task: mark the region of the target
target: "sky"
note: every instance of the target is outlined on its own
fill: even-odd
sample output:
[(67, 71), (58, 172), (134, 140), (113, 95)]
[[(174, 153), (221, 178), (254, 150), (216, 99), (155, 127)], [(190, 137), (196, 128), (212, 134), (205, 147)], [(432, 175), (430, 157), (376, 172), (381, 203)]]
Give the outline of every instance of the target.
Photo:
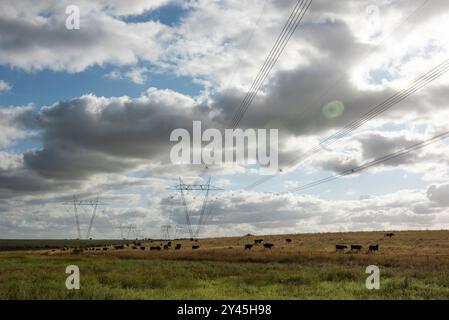
[[(173, 189), (180, 179), (187, 183), (210, 183), (224, 190), (211, 192), (207, 219), (202, 224), (199, 237), (261, 234), (374, 230), (447, 229), (449, 222), (449, 141), (443, 140), (379, 165), (306, 190), (296, 191), (297, 187), (347, 170), (430, 138), (449, 129), (448, 89), (449, 77), (443, 72), (431, 82), (350, 133), (328, 145), (322, 141), (397, 93), (408, 88), (420, 77), (449, 58), (446, 30), (449, 26), (449, 2), (441, 0), (341, 0), (313, 0), (304, 17), (239, 124), (240, 128), (278, 129), (279, 135), (279, 165), (282, 172), (266, 179), (260, 165), (229, 164), (205, 166), (171, 163), (170, 158), (170, 133), (177, 128), (191, 130), (193, 121), (200, 120), (205, 128), (230, 128), (235, 112), (247, 93), (297, 1), (293, 0), (97, 0), (69, 0), (23, 1), (3, 0), (0, 4), (0, 238), (77, 238), (73, 207), (65, 204), (73, 199), (93, 200), (98, 196), (105, 205), (99, 207), (92, 230), (93, 238), (120, 238), (119, 226), (134, 225), (138, 236), (161, 238), (161, 226), (170, 225), (171, 235), (188, 236), (184, 209), (179, 192)], [(186, 196), (194, 226), (198, 220), (204, 194), (189, 191)], [(80, 28), (71, 30), (66, 27), (68, 5), (77, 5), (80, 15)], [(86, 234), (92, 210), (84, 206), (79, 212), (82, 236)], [(313, 147), (320, 151), (304, 157)]]

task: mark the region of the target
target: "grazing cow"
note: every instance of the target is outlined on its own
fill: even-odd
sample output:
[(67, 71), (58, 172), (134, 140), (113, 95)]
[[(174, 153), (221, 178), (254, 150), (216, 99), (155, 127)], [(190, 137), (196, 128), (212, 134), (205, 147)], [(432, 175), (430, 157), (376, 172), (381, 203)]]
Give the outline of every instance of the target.
[(100, 251), (102, 249), (100, 248), (96, 248), (96, 251)]
[(244, 249), (247, 250), (251, 250), (251, 249), (253, 246), (253, 244), (245, 244)]
[(145, 246), (141, 246), (140, 248), (141, 250), (145, 250)]
[(336, 252), (344, 251), (344, 250), (348, 248), (348, 246), (346, 245), (338, 245), (338, 244), (334, 247), (336, 247)]
[(133, 246), (132, 249), (135, 250), (138, 248), (135, 246)]
[(254, 242), (256, 244), (261, 244), (263, 241), (263, 239), (255, 239)]
[(368, 251), (371, 252), (378, 251), (379, 249), (379, 244), (375, 244), (377, 245), (369, 245)]
[(171, 243), (172, 244), (170, 240), (167, 244), (170, 248), (171, 247)]
[(124, 249), (124, 245), (117, 245), (113, 247), (118, 250), (119, 249)]
[(200, 245), (192, 245), (192, 248), (193, 250), (201, 248), (200, 247)]
[(361, 250), (362, 249), (362, 245), (351, 245), (351, 251), (357, 252)]
[(262, 246), (264, 246), (264, 248), (273, 249), (271, 248), (275, 245), (271, 243), (266, 243)]
[(285, 239), (287, 243), (291, 243), (292, 241), (292, 239), (288, 238), (286, 239)]
[(169, 246), (167, 245), (165, 245), (163, 246), (164, 250), (168, 250), (169, 248)]
[(103, 251), (107, 251), (108, 249), (109, 248), (105, 247), (104, 246)]
[(182, 249), (181, 248), (182, 244), (178, 244), (180, 243), (176, 244), (175, 249), (176, 250)]
[(390, 238), (394, 236), (396, 234), (392, 233), (385, 233), (385, 236)]
[(151, 246), (150, 249), (152, 252), (153, 250), (160, 251), (161, 250), (160, 246)]

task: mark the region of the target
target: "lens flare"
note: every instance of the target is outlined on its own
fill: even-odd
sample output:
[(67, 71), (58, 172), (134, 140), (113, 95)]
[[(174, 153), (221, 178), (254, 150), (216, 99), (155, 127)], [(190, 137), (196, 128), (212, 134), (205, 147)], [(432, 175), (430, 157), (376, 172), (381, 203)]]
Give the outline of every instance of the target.
[(335, 100), (328, 103), (322, 107), (322, 113), (327, 119), (336, 118), (342, 115), (344, 111), (344, 105), (341, 101)]

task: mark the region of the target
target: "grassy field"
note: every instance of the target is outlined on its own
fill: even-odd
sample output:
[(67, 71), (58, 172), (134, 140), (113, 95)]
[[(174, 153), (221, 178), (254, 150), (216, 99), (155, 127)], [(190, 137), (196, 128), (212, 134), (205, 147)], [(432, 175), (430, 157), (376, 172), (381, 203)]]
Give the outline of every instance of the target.
[[(449, 299), (449, 231), (408, 231), (396, 232), (392, 239), (385, 238), (383, 232), (332, 233), (205, 239), (199, 241), (200, 249), (192, 250), (190, 246), (195, 243), (185, 240), (172, 242), (183, 244), (183, 249), (155, 251), (127, 248), (120, 250), (72, 252), (54, 249), (0, 252), (0, 299)], [(65, 267), (71, 264), (79, 265), (81, 275), (81, 290), (67, 290), (65, 286)], [(373, 264), (380, 268), (380, 290), (367, 290), (365, 286), (365, 268)], [(358, 253), (335, 253), (335, 244), (360, 244), (365, 247)], [(242, 249), (244, 244), (253, 242), (256, 237), (275, 244), (273, 250), (266, 249), (259, 245), (249, 250)], [(367, 253), (367, 245), (380, 244), (380, 252)], [(291, 238), (293, 243), (286, 243), (285, 238)], [(154, 247), (155, 242), (144, 245)]]

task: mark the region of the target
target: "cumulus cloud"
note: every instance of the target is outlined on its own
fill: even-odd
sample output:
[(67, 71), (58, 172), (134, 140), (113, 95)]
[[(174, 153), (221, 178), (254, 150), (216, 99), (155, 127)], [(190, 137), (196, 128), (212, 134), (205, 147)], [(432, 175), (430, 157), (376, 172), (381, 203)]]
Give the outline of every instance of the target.
[(11, 90), (12, 89), (12, 85), (7, 82), (3, 80), (0, 80), (0, 93), (2, 92), (6, 92)]
[[(158, 34), (166, 28), (158, 22), (127, 23), (120, 19), (120, 15), (140, 14), (147, 10), (151, 10), (169, 2), (167, 1), (133, 1), (125, 5), (116, 1), (109, 3), (105, 1), (94, 2), (86, 1), (48, 1), (38, 4), (33, 1), (26, 1), (19, 3), (12, 1), (4, 1), (2, 5), (2, 12), (0, 16), (0, 47), (0, 63), (30, 71), (35, 70), (49, 69), (59, 71), (80, 72), (91, 66), (108, 64), (121, 65), (134, 65), (141, 59), (149, 61), (154, 61), (160, 53), (161, 47), (157, 40)], [(79, 5), (81, 20), (79, 30), (67, 30), (65, 26), (66, 15), (65, 8), (69, 5)]]
[(148, 79), (148, 75), (147, 75), (149, 71), (147, 68), (137, 67), (135, 68), (133, 68), (129, 71), (125, 73), (125, 76), (135, 83), (138, 84), (144, 84), (146, 83)]
[(0, 108), (0, 148), (4, 148), (10, 145), (14, 142), (18, 140), (34, 136), (36, 134), (29, 129), (35, 129), (35, 121), (33, 117), (32, 106), (26, 106), (22, 107)]
[[(295, 194), (282, 194), (258, 192), (253, 191), (240, 193), (222, 192), (213, 197), (213, 208), (202, 228), (204, 235), (228, 234), (241, 235), (248, 233), (263, 233), (310, 232), (328, 230), (373, 230), (435, 228), (441, 228), (448, 211), (444, 209), (436, 209), (431, 201), (427, 199), (425, 191), (419, 190), (403, 190), (390, 194), (366, 197), (361, 200), (326, 200), (313, 196), (307, 196)], [(172, 223), (184, 225), (185, 221), (182, 205), (179, 197), (174, 196), (161, 200), (163, 212), (169, 210), (175, 212), (171, 215)], [(201, 205), (201, 199), (195, 199), (187, 195), (191, 210), (191, 219), (193, 226), (198, 222)]]
[[(0, 108), (0, 148), (8, 148), (21, 139), (40, 136), (38, 147), (20, 152), (0, 151), (0, 201), (0, 208), (8, 218), (2, 228), (18, 228), (38, 234), (44, 229), (42, 221), (27, 227), (24, 222), (32, 205), (22, 198), (43, 195), (59, 200), (77, 192), (87, 197), (95, 187), (108, 191), (122, 188), (149, 188), (154, 192), (146, 201), (149, 208), (114, 209), (104, 215), (104, 229), (111, 228), (105, 221), (111, 216), (145, 220), (149, 230), (157, 230), (156, 224), (167, 221), (168, 201), (160, 192), (167, 187), (168, 180), (152, 181), (156, 175), (173, 177), (177, 175), (195, 181), (201, 166), (180, 168), (168, 164), (170, 132), (176, 128), (191, 128), (192, 120), (202, 120), (205, 127), (229, 127), (236, 109), (270, 49), (292, 6), (291, 1), (267, 1), (265, 8), (260, 1), (191, 1), (183, 5), (188, 9), (174, 26), (149, 19), (134, 23), (132, 18), (169, 4), (180, 5), (167, 0), (151, 1), (23, 1), (19, 3), (10, 0), (2, 2), (0, 13), (0, 64), (29, 71), (52, 70), (71, 73), (85, 71), (94, 66), (112, 66), (112, 71), (104, 76), (110, 79), (128, 79), (139, 85), (146, 84), (153, 71), (190, 77), (191, 81), (204, 85), (200, 96), (194, 97), (168, 89), (149, 88), (139, 97), (103, 97), (93, 94), (85, 94), (38, 109), (36, 118), (31, 107)], [(381, 22), (374, 29), (366, 19), (366, 8), (372, 1), (324, 1), (315, 1), (269, 78), (240, 123), (242, 127), (280, 129), (280, 165), (294, 170), (340, 172), (425, 139), (448, 128), (444, 110), (448, 97), (448, 78), (442, 78), (331, 146), (325, 146), (303, 166), (297, 168), (306, 152), (324, 137), (340, 129), (389, 97), (442, 60), (448, 53), (444, 32), (449, 8), (446, 1), (433, 1), (413, 14), (421, 1), (400, 1), (378, 4)], [(226, 194), (216, 200), (215, 215), (209, 219), (210, 233), (231, 233), (332, 230), (334, 226), (349, 229), (440, 227), (446, 204), (444, 179), (449, 176), (447, 146), (442, 143), (384, 164), (381, 168), (402, 168), (423, 175), (423, 180), (434, 184), (427, 190), (401, 191), (385, 196), (370, 195), (355, 201), (333, 201), (312, 197), (258, 193)], [(65, 30), (65, 7), (69, 4), (79, 5), (81, 10), (81, 30)], [(209, 173), (225, 175), (217, 183), (227, 188), (240, 168), (217, 167), (210, 167)], [(339, 101), (344, 107), (340, 116), (330, 117), (323, 113), (323, 106), (332, 101)], [(42, 219), (53, 219), (55, 228), (62, 231), (70, 221), (54, 213)], [(286, 187), (298, 186), (295, 179), (285, 182)], [(182, 214), (175, 214), (174, 223), (182, 223)], [(15, 215), (11, 210), (12, 206), (20, 209)], [(14, 205), (5, 199), (19, 201)]]
[(430, 200), (441, 206), (449, 206), (449, 184), (444, 184), (440, 185), (431, 185), (427, 191), (427, 195), (429, 199)]
[(171, 144), (169, 140), (171, 131), (177, 128), (191, 128), (193, 119), (204, 118), (198, 111), (194, 98), (169, 90), (159, 90), (152, 88), (139, 98), (133, 99), (127, 97), (107, 98), (90, 95), (83, 96), (69, 101), (63, 101), (42, 109), (39, 115), (39, 125), (44, 131), (43, 148), (25, 153), (24, 160), (27, 166), (47, 177), (61, 177), (72, 178), (98, 172), (115, 172), (133, 168), (142, 163), (161, 162), (168, 163)]

